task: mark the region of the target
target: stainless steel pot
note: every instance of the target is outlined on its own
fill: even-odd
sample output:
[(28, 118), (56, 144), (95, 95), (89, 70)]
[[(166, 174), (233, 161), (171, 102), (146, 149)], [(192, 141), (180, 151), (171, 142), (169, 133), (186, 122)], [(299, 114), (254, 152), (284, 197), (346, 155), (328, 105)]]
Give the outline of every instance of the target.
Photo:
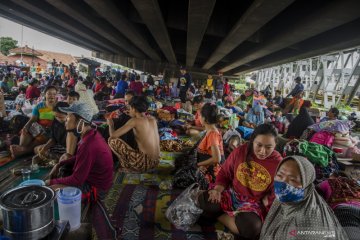
[(20, 187), (9, 190), (2, 194), (0, 198), (0, 206), (2, 213), (4, 230), (5, 234), (15, 239), (24, 239), (29, 240), (42, 238), (48, 235), (54, 228), (54, 205), (55, 193), (51, 188), (40, 186), (23, 186), (25, 187)]

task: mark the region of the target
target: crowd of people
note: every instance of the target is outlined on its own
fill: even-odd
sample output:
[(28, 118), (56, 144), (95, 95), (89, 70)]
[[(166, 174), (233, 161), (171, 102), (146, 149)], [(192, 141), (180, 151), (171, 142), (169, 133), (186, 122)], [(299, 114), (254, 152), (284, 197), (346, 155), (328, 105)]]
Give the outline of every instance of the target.
[[(287, 239), (291, 236), (301, 235), (301, 239), (319, 239), (327, 235), (327, 239), (357, 239), (360, 235), (360, 189), (359, 182), (339, 172), (335, 152), (359, 154), (356, 140), (350, 136), (351, 121), (339, 119), (339, 109), (331, 108), (323, 119), (315, 119), (308, 113), (311, 103), (303, 99), (304, 88), (299, 77), (295, 79), (295, 88), (284, 99), (282, 90), (267, 89), (260, 91), (250, 88), (236, 98), (234, 89), (226, 78), (209, 75), (203, 84), (195, 85), (190, 74), (182, 66), (178, 81), (169, 83), (162, 79), (156, 81), (149, 75), (146, 81), (134, 72), (125, 72), (116, 79), (97, 73), (97, 77), (84, 79), (73, 74), (62, 78), (58, 72), (36, 77), (4, 75), (0, 84), (2, 94), (11, 94), (13, 87), (17, 92), (15, 112), (22, 112), (26, 103), (30, 102), (31, 116), (18, 133), (19, 139), (18, 144), (12, 144), (9, 149), (13, 158), (33, 153), (33, 164), (52, 166), (51, 179), (45, 183), (55, 189), (73, 185), (85, 192), (95, 193), (100, 201), (104, 199), (112, 184), (114, 171), (135, 172), (146, 172), (158, 166), (163, 141), (174, 139), (176, 135), (186, 135), (198, 138), (194, 153), (197, 168), (207, 183), (207, 187), (198, 197), (197, 201), (203, 212), (202, 217), (220, 221), (237, 237), (244, 239)], [(322, 231), (312, 235), (302, 235), (302, 231)], [(101, 130), (100, 124), (106, 123), (105, 130)], [(316, 158), (323, 158), (321, 164), (317, 162)], [(12, 89), (8, 83), (12, 78), (13, 84)], [(311, 148), (318, 149), (310, 154)], [(321, 153), (329, 155), (315, 155)]]

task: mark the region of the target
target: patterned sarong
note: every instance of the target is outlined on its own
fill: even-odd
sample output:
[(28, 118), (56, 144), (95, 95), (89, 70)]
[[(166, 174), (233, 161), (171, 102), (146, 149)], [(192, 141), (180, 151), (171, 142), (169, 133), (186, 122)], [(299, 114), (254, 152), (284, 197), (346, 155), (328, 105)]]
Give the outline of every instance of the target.
[(138, 150), (135, 150), (131, 147), (124, 141), (120, 139), (109, 139), (108, 143), (111, 149), (118, 158), (119, 160), (119, 165), (122, 171), (127, 171), (144, 172), (154, 168), (159, 164), (159, 159), (154, 160), (145, 154)]

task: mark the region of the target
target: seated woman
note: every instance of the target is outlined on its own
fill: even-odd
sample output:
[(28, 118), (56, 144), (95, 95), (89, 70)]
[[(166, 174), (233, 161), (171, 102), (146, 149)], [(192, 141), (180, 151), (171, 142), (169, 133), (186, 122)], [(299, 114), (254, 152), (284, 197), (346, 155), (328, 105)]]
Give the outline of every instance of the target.
[[(278, 166), (274, 180), (274, 186), (276, 198), (265, 220), (264, 226), (261, 231), (260, 239), (289, 239), (289, 235), (295, 237), (294, 240), (298, 236), (302, 239), (334, 239), (339, 240), (348, 238), (336, 217), (330, 208), (321, 196), (315, 191), (315, 187), (313, 183), (315, 179), (315, 169), (311, 162), (305, 158), (300, 156), (289, 156), (282, 161)], [(319, 231), (319, 234), (305, 235), (299, 235), (299, 231)]]
[(39, 81), (35, 78), (33, 78), (26, 90), (26, 99), (31, 99), (29, 100), (35, 99), (39, 97), (40, 97), (41, 93), (38, 87), (39, 87)]
[(299, 139), (305, 130), (310, 126), (314, 124), (314, 122), (307, 110), (310, 106), (309, 106), (306, 101), (303, 106), (300, 109), (299, 115), (298, 115), (293, 119), (288, 127), (287, 131), (285, 135), (286, 138), (294, 138)]
[(233, 151), (222, 166), (217, 176), (214, 188), (205, 192), (199, 196), (199, 202), (200, 208), (204, 210), (203, 216), (209, 218), (216, 218), (228, 228), (233, 233), (244, 238), (255, 239), (259, 236), (264, 219), (274, 199), (273, 180), (277, 166), (281, 160), (281, 155), (275, 150), (277, 132), (273, 125), (267, 124), (262, 124), (255, 129), (249, 143), (242, 145)]
[(316, 189), (323, 197), (333, 210), (340, 223), (348, 235), (349, 239), (354, 240), (359, 239), (360, 233), (360, 185), (353, 179), (349, 178), (346, 176), (335, 176), (331, 175), (330, 178), (324, 181), (317, 185)]
[(50, 136), (50, 128), (54, 119), (54, 115), (53, 108), (56, 103), (56, 99), (57, 89), (53, 86), (49, 86), (44, 90), (45, 96), (45, 102), (41, 102), (34, 108), (32, 112), (32, 116), (21, 131), (20, 141), (20, 145), (11, 145), (10, 148), (11, 156), (14, 158), (27, 154), (31, 153), (36, 146), (46, 143)]
[(265, 120), (263, 108), (260, 104), (256, 104), (256, 106), (252, 107), (253, 106), (249, 104), (247, 108), (247, 112), (244, 123), (243, 124), (245, 127), (254, 128), (259, 125), (264, 123)]
[(193, 108), (195, 112), (196, 110), (195, 119), (193, 122), (189, 122), (189, 123), (185, 125), (186, 133), (188, 135), (193, 136), (197, 136), (201, 133), (200, 132), (205, 130), (205, 129), (201, 122), (201, 109), (204, 103), (204, 100), (202, 96), (198, 95), (199, 96), (195, 96), (193, 100)]
[(331, 108), (327, 113), (327, 116), (321, 119), (320, 122), (328, 121), (333, 120), (337, 120), (339, 115), (339, 110), (336, 108), (335, 107)]
[(205, 135), (199, 144), (197, 150), (197, 159), (198, 163), (197, 165), (202, 172), (204, 173), (208, 183), (215, 183), (216, 176), (220, 169), (219, 163), (222, 163), (224, 160), (224, 155), (223, 142), (221, 132), (217, 129), (216, 125), (218, 121), (217, 107), (213, 104), (207, 103), (201, 108), (201, 122), (205, 127), (206, 134)]
[[(55, 118), (52, 124), (51, 129), (51, 137), (46, 144), (40, 145), (34, 148), (35, 155), (33, 158), (33, 164), (47, 165), (48, 164), (56, 164), (64, 153), (66, 153), (66, 138), (67, 134), (66, 133), (65, 122), (67, 113), (61, 112), (59, 108), (62, 107), (70, 107), (66, 102), (58, 102), (55, 106), (53, 110), (55, 115)], [(69, 154), (74, 154), (74, 151)]]

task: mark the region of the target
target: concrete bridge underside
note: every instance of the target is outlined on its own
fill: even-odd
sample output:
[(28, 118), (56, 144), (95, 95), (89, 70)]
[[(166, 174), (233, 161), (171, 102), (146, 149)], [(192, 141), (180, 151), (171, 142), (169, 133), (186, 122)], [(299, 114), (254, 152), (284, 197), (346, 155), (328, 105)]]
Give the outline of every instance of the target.
[(93, 51), (94, 56), (140, 70), (155, 73), (167, 69), (174, 71), (181, 65), (186, 65), (192, 72), (200, 74), (222, 72), (226, 75), (233, 75), (301, 59), (337, 50), (360, 45), (360, 1), (356, 0), (244, 0), (240, 1), (236, 0), (121, 0), (8, 0), (0, 2), (0, 15), (11, 20)]

